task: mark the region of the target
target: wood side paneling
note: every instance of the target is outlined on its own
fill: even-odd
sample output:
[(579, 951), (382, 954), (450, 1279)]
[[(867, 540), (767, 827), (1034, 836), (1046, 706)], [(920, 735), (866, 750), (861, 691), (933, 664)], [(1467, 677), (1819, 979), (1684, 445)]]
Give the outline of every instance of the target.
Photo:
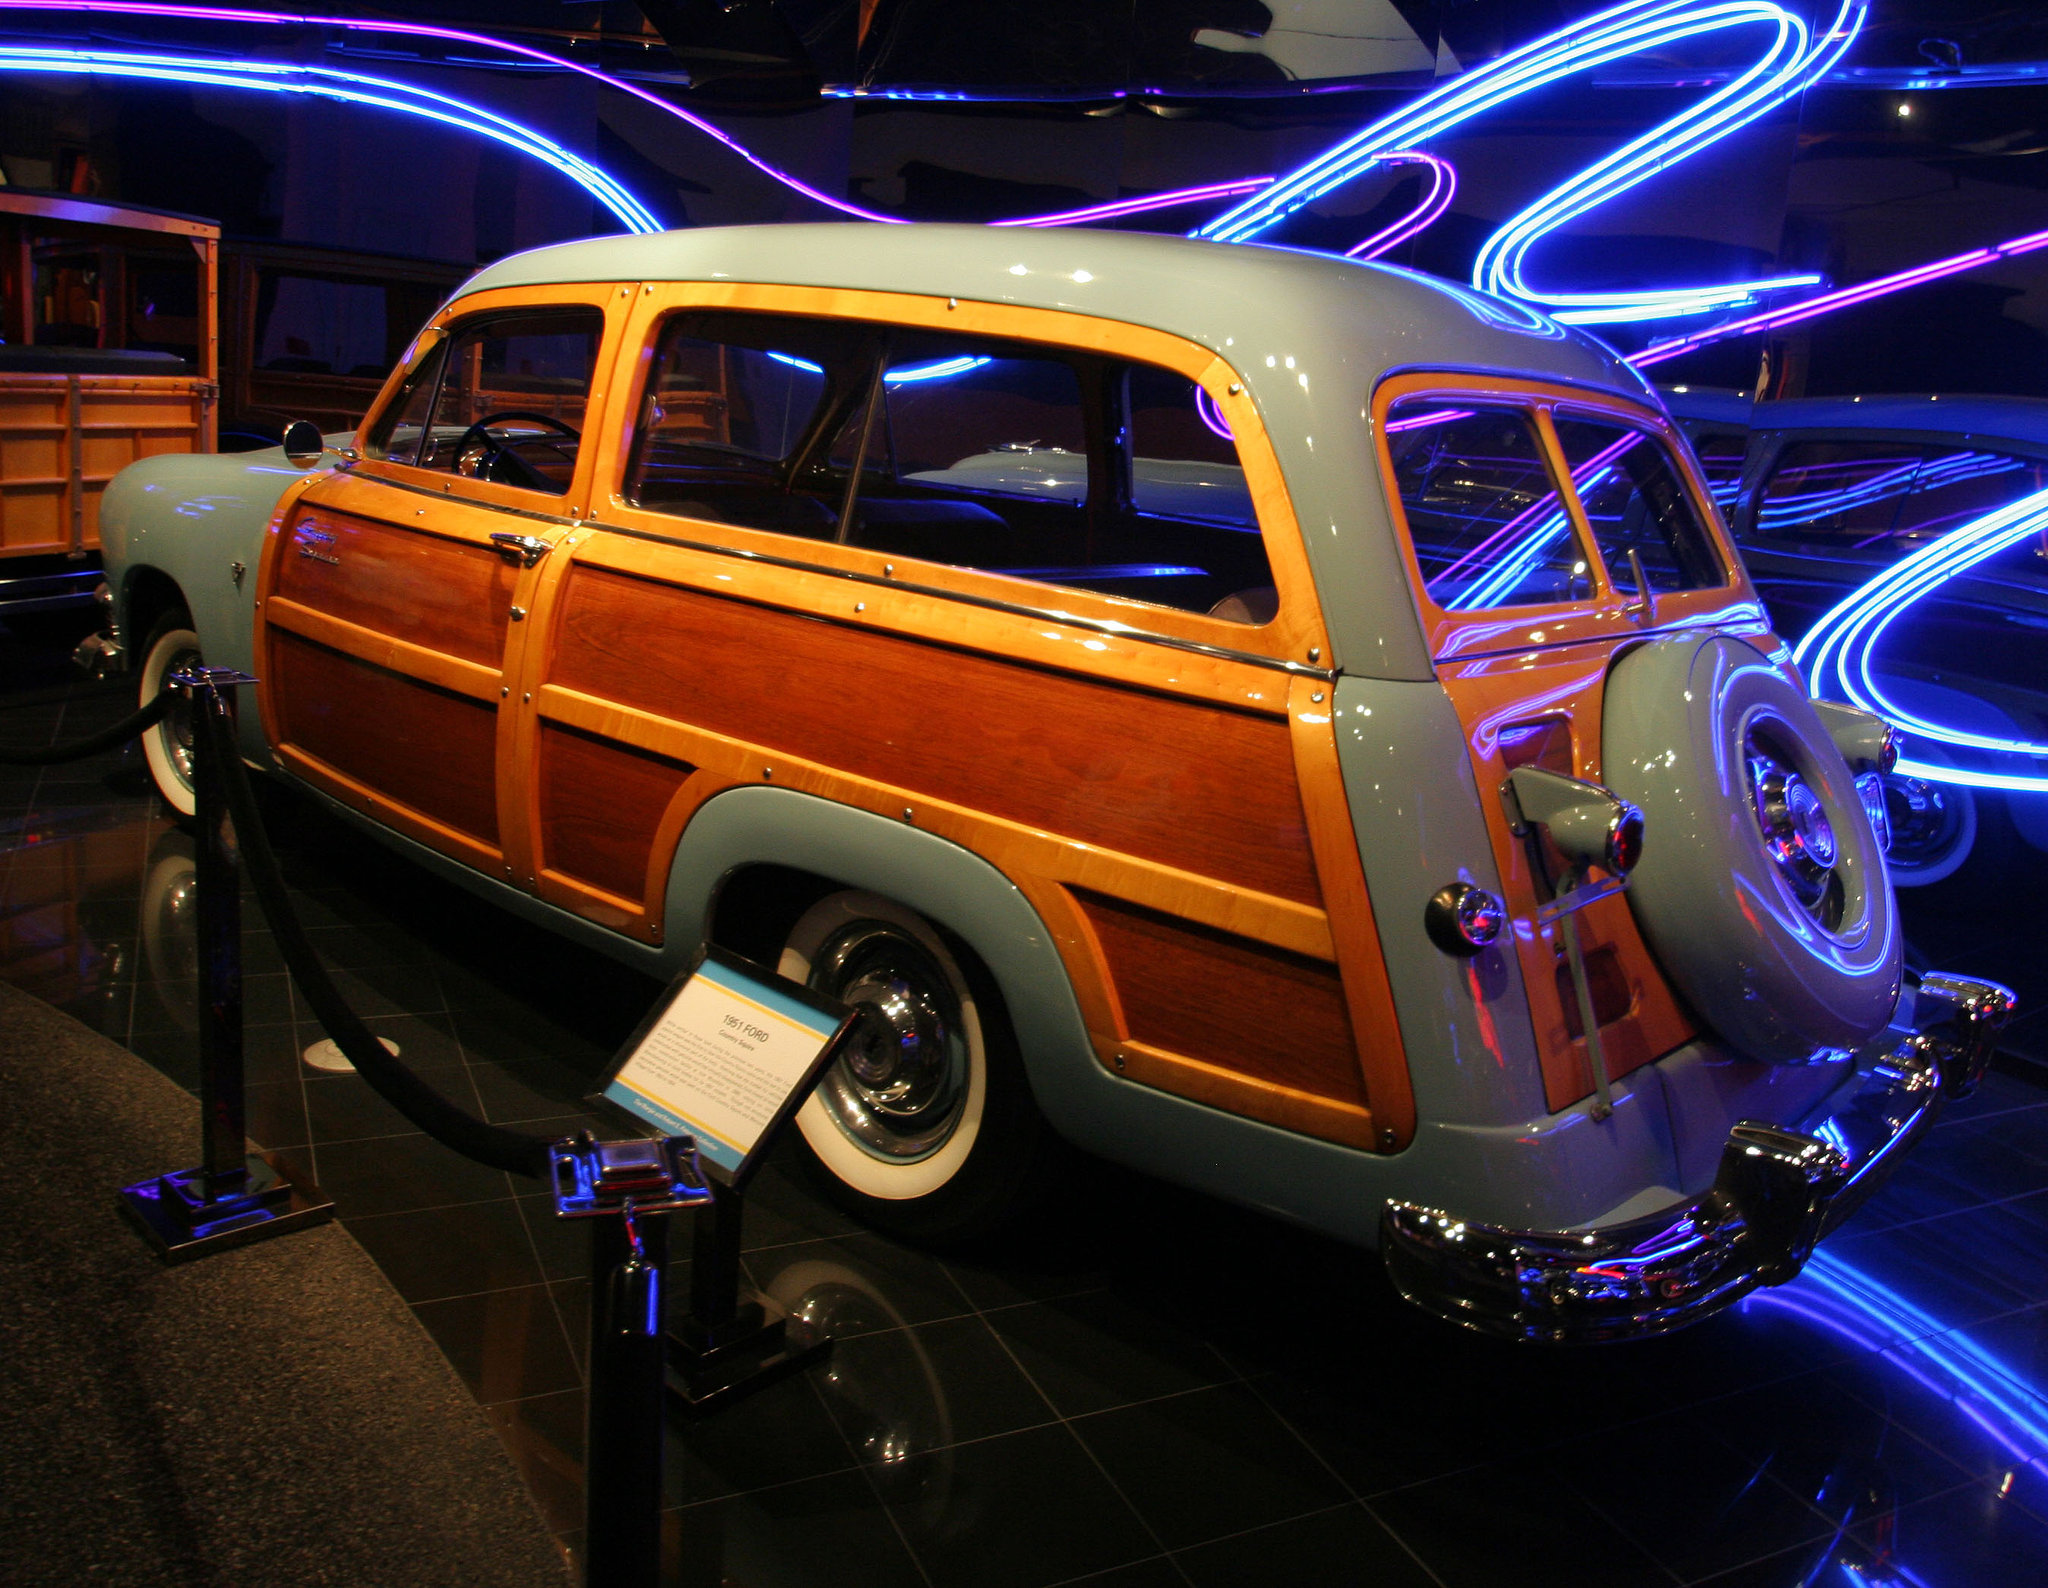
[(1321, 902), (1284, 721), (1117, 687), (578, 565), (566, 579), (549, 678), (552, 683), (1046, 831), (1306, 904)]
[(1366, 1099), (1342, 984), (1335, 966), (1077, 889), (1075, 895), (1101, 946), (1128, 1033), (1134, 1041), (1286, 1089), (1363, 1109)]
[(539, 851), (546, 869), (590, 884), (613, 895), (643, 905), (653, 840), (672, 799), (694, 767), (553, 724), (544, 722), (540, 726), (538, 772), (541, 833)]
[(282, 744), (300, 749), (369, 788), (495, 848), (499, 844), (494, 761), (496, 708), (362, 662), (278, 628), (271, 631), (269, 691)]
[(354, 514), (304, 507), (291, 515), (276, 562), (274, 593), (334, 618), (497, 670), (501, 666), (518, 568), (485, 545), (383, 524)]

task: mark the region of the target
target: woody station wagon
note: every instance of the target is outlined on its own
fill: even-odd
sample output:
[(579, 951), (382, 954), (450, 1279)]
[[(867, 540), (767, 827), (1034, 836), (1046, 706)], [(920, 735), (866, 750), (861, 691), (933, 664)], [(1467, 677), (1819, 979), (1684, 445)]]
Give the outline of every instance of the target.
[[(351, 446), (146, 461), (117, 479), (102, 510), (120, 634), (133, 638), (144, 696), (194, 654), (259, 676), (243, 749), (434, 867), (655, 975), (673, 975), (709, 937), (859, 1007), (861, 1035), (799, 1114), (802, 1142), (841, 1199), (887, 1228), (938, 1240), (986, 1226), (1034, 1185), (1049, 1136), (1381, 1250), (1403, 1293), (1449, 1318), (1522, 1339), (1613, 1339), (1671, 1329), (1792, 1273), (1984, 1061), (2010, 995), (1963, 977), (1905, 978), (1882, 838), (1883, 723), (1807, 702), (1685, 446), (1642, 380), (1595, 340), (1517, 307), (1423, 276), (1308, 253), (1110, 233), (842, 225), (709, 230), (568, 244), (502, 260), (463, 286), (405, 355)], [(189, 807), (189, 742), (175, 717), (147, 745), (163, 796)]]

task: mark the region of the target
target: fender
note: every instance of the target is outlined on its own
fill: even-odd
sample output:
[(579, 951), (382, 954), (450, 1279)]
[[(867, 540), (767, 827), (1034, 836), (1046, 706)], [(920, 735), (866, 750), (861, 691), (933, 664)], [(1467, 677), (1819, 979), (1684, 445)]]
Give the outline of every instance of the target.
[[(115, 616), (132, 660), (146, 636), (135, 620), (135, 604), (153, 571), (177, 586), (209, 663), (253, 672), (253, 626), (256, 574), (265, 537), (284, 497), (332, 468), (303, 469), (289, 463), (280, 448), (235, 454), (167, 454), (140, 460), (121, 470), (107, 486), (100, 507), (100, 533), (108, 582), (114, 596)], [(268, 766), (257, 712), (242, 716), (243, 754)]]
[(1008, 1007), (1035, 1098), (1055, 1130), (1078, 1147), (1183, 1185), (1245, 1201), (1359, 1244), (1375, 1245), (1385, 1161), (1375, 1155), (1276, 1129), (1116, 1077), (1094, 1055), (1077, 1002), (1051, 934), (1021, 891), (991, 864), (964, 847), (913, 826), (792, 790), (750, 785), (709, 799), (685, 829), (670, 869), (664, 936), (670, 945), (700, 942), (721, 886), (736, 869), (754, 863), (794, 867), (894, 899), (943, 925), (969, 945), (994, 977)]

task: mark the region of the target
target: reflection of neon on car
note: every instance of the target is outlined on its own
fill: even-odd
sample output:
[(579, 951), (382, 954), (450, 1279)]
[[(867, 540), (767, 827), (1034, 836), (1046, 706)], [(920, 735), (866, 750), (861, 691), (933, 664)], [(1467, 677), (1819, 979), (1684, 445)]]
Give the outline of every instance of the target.
[[(2021, 460), (2009, 456), (1973, 452), (1925, 462), (1916, 454), (1900, 458), (1895, 466), (1851, 484), (1831, 490), (1776, 497), (1761, 506), (1758, 521), (1759, 532), (1767, 534), (1896, 497), (1913, 490), (2010, 472), (2024, 466)], [(1847, 463), (1809, 468), (1808, 475), (1821, 475), (1825, 469), (1848, 474), (1858, 465)]]

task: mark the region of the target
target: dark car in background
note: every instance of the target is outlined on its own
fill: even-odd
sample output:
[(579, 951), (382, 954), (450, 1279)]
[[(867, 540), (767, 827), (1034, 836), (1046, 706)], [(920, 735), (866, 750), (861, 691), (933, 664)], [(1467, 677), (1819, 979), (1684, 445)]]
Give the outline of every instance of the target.
[[(1944, 730), (1937, 735), (1903, 722), (1904, 764), (1887, 782), (1894, 880), (1903, 887), (1941, 882), (1965, 870), (1989, 877), (2048, 852), (2048, 765), (2023, 747), (2048, 743), (2048, 538), (2021, 522), (2010, 542), (1978, 560), (1958, 555), (1953, 576), (1937, 579), (1938, 565), (1904, 591), (1886, 592), (1903, 561), (2048, 487), (2048, 401), (2016, 397), (1927, 394), (1803, 398), (1755, 403), (1726, 390), (1669, 386), (1662, 395), (1694, 446), (1777, 629), (1796, 644), (1818, 693), (1840, 698), (1840, 666), (1903, 714)], [(1814, 672), (1820, 625), (1859, 593), (1884, 626), (1865, 624), (1838, 664)]]
[(222, 244), (221, 281), (222, 329), (220, 450), (235, 451), (276, 445), (290, 420), (308, 420), (324, 432), (353, 429), (381, 387), (385, 374), (471, 268), (464, 265), (303, 245), (230, 240)]

